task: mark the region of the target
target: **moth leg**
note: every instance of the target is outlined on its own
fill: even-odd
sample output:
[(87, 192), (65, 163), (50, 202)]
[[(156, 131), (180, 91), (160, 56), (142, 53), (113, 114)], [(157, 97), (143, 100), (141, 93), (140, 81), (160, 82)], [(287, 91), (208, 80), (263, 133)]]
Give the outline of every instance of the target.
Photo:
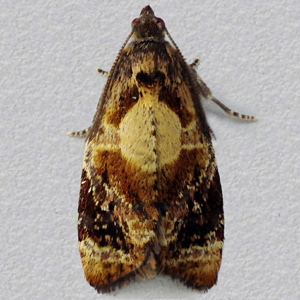
[(237, 118), (242, 120), (251, 121), (256, 121), (258, 117), (242, 114), (233, 110), (229, 108), (224, 104), (216, 98), (213, 95), (209, 89), (198, 74), (197, 75), (198, 83), (203, 94), (206, 95), (205, 99), (213, 101), (216, 104), (224, 111), (229, 115)]
[(237, 112), (232, 110), (229, 108), (224, 104), (213, 96), (210, 100), (217, 104), (221, 109), (225, 111), (228, 115), (236, 117), (236, 118), (248, 121), (256, 121), (257, 119), (257, 117), (243, 114)]
[(79, 138), (83, 137), (87, 137), (86, 136), (88, 133), (91, 127), (89, 127), (81, 131), (73, 132), (68, 132), (67, 134), (73, 137), (81, 137)]
[(106, 71), (99, 68), (98, 70), (97, 68), (97, 72), (98, 72), (103, 75), (106, 76), (110, 75), (108, 74), (110, 73)]
[[(215, 103), (224, 111), (229, 115), (232, 116), (236, 117), (236, 118), (248, 121), (256, 121), (258, 117), (242, 114), (237, 112), (229, 108), (224, 104), (212, 95), (211, 91), (209, 89), (198, 74), (197, 73), (198, 84), (199, 84), (202, 91), (207, 95), (206, 99), (209, 100), (213, 101)], [(201, 59), (197, 58), (190, 64), (191, 69), (192, 67), (195, 73), (196, 73), (195, 69), (199, 64), (200, 60)]]
[(198, 59), (197, 57), (190, 65), (190, 67), (194, 68), (194, 69), (199, 65), (200, 61), (199, 57)]

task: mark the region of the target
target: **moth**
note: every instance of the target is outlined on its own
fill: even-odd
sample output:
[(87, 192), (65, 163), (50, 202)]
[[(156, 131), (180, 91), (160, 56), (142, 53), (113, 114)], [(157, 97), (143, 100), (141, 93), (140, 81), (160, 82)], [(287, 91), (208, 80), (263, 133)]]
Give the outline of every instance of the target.
[(168, 275), (189, 287), (200, 290), (206, 290), (216, 284), (221, 263), (224, 234), (224, 222), (222, 192), (212, 141), (212, 132), (208, 124), (201, 103), (203, 99), (212, 100), (229, 114), (245, 120), (255, 120), (255, 117), (240, 114), (231, 110), (215, 98), (195, 70), (198, 60), (191, 64), (187, 64), (179, 49), (167, 30), (163, 20), (155, 16), (151, 7), (147, 6), (142, 9), (140, 16), (132, 21), (132, 30), (119, 52), (110, 72), (98, 71), (108, 76), (91, 128), (83, 131), (70, 133), (74, 136), (86, 136), (86, 141), (78, 213), (78, 226), (79, 248), (86, 280), (100, 293), (112, 292), (115, 288), (121, 287), (138, 278), (152, 278), (159, 274)]

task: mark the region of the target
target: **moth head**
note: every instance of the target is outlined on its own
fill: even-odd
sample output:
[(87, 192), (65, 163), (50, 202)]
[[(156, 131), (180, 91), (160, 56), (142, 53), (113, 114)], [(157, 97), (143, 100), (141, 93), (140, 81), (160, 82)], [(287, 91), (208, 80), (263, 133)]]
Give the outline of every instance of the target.
[(149, 5), (145, 7), (144, 7), (141, 12), (140, 17), (133, 20), (132, 23), (132, 29), (133, 37), (138, 41), (147, 41), (151, 40), (159, 42), (160, 41), (164, 41), (165, 31), (166, 30), (164, 21), (160, 18), (157, 18), (154, 14), (154, 12), (150, 6)]

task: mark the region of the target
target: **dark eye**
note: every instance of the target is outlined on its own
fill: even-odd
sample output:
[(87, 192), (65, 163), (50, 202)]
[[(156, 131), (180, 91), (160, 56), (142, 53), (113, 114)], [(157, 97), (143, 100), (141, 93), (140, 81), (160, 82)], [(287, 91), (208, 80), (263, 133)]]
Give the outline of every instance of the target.
[(134, 26), (139, 24), (140, 23), (140, 19), (139, 18), (135, 18), (132, 22), (131, 25)]
[(160, 18), (156, 18), (157, 23), (162, 25), (163, 27), (165, 25), (164, 21)]

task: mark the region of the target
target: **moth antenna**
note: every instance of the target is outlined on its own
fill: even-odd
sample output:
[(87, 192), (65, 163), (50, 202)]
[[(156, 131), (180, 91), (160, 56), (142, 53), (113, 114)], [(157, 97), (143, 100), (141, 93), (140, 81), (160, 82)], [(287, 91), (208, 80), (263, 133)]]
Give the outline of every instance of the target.
[[(107, 81), (104, 88), (97, 107), (97, 111), (94, 118), (95, 119), (97, 118), (99, 113), (101, 112), (101, 108), (103, 103), (102, 99), (105, 99), (107, 92), (110, 87), (110, 83), (112, 79), (112, 75), (114, 72), (114, 70), (119, 62), (121, 54), (122, 54), (123, 50), (127, 44), (129, 40), (132, 36), (133, 35), (133, 31), (132, 30), (126, 39), (118, 53), (116, 58), (112, 66), (111, 70), (107, 73), (108, 75)], [(103, 70), (99, 69), (100, 71), (101, 74)], [(104, 71), (104, 75), (106, 75), (106, 72)]]
[(126, 39), (118, 53), (116, 58), (114, 62), (110, 72), (109, 73), (107, 81), (107, 84), (106, 84), (103, 92), (103, 96), (106, 95), (108, 89), (110, 85), (108, 83), (109, 82), (111, 81), (112, 75), (115, 68), (119, 61), (121, 55), (123, 51), (123, 50), (127, 44), (129, 40), (133, 34), (133, 32), (132, 30)]
[(184, 61), (185, 59), (177, 45), (171, 36), (166, 28), (165, 27), (165, 31), (170, 40), (173, 44), (180, 55), (181, 56)]

